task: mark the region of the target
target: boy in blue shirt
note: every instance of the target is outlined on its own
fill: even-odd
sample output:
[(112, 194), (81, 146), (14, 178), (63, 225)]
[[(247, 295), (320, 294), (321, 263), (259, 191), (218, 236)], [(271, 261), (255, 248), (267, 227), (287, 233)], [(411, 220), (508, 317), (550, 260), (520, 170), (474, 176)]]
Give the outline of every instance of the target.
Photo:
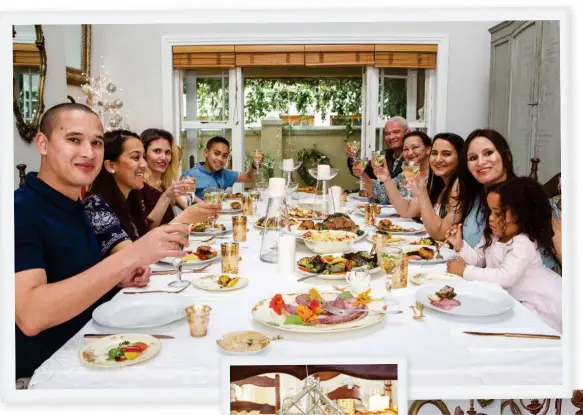
[(236, 183), (248, 183), (253, 181), (258, 171), (253, 166), (246, 171), (242, 173), (227, 169), (225, 167), (229, 160), (230, 152), (230, 144), (224, 137), (216, 136), (209, 140), (204, 151), (205, 161), (199, 163), (189, 170), (185, 172), (182, 176), (190, 176), (196, 178), (196, 196), (202, 200), (204, 197), (204, 189), (210, 187), (217, 187), (221, 189), (226, 189), (233, 186)]

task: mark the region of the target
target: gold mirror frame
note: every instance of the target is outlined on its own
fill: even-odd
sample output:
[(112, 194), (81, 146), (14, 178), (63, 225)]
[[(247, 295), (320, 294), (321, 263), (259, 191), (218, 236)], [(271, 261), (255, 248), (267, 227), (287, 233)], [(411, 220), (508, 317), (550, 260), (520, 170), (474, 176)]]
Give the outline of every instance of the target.
[(81, 34), (82, 38), (81, 43), (81, 69), (69, 67), (66, 67), (66, 74), (67, 84), (70, 85), (80, 86), (88, 82), (90, 77), (91, 61), (91, 25), (83, 24)]
[[(36, 39), (35, 43), (40, 55), (40, 75), (38, 95), (39, 106), (33, 120), (29, 123), (26, 122), (23, 117), (19, 105), (19, 100), (16, 94), (16, 78), (14, 75), (14, 68), (13, 71), (13, 111), (16, 118), (16, 125), (20, 135), (26, 142), (31, 143), (35, 136), (39, 127), (41, 117), (44, 112), (44, 85), (46, 77), (47, 61), (47, 57), (45, 47), (45, 40), (41, 25), (35, 25)], [(15, 32), (13, 27), (13, 37)]]

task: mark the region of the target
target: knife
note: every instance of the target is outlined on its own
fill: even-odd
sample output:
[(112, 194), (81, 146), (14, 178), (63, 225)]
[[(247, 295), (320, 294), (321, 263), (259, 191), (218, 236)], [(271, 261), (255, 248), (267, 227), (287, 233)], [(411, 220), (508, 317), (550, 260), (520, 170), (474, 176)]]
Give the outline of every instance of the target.
[(482, 332), (464, 331), (463, 333), (472, 335), (485, 336), (502, 336), (506, 337), (527, 338), (537, 338), (555, 340), (560, 340), (562, 337), (554, 335), (536, 334), (510, 333), (502, 333)]
[[(101, 338), (115, 335), (117, 334), (86, 334), (85, 333), (84, 338)], [(174, 339), (175, 337), (167, 335), (150, 335), (158, 339)]]

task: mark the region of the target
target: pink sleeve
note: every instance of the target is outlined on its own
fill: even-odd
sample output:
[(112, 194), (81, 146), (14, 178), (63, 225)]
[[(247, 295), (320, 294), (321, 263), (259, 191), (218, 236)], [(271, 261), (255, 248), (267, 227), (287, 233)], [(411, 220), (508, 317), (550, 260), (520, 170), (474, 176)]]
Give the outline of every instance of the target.
[(464, 261), (466, 264), (482, 268), (486, 266), (485, 254), (484, 250), (480, 248), (485, 242), (483, 237), (479, 244), (474, 248), (472, 247), (464, 241), (462, 247), (462, 248), (458, 254)]
[(515, 285), (518, 280), (523, 277), (527, 268), (532, 261), (534, 255), (539, 255), (535, 243), (531, 241), (525, 235), (519, 235), (513, 239), (512, 244), (508, 246), (506, 253), (500, 266), (495, 268), (493, 267), (480, 268), (473, 266), (466, 266), (463, 277), (468, 280), (485, 281), (495, 283), (506, 289)]

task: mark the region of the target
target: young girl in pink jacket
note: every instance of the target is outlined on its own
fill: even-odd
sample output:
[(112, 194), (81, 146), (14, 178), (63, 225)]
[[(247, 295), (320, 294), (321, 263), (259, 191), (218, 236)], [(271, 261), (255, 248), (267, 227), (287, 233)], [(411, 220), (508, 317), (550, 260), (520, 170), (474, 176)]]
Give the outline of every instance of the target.
[(555, 254), (552, 242), (553, 232), (551, 221), (552, 209), (547, 197), (542, 188), (536, 181), (527, 177), (518, 177), (488, 188), (486, 217), (489, 221), (481, 241), (474, 249), (463, 241), (461, 224), (455, 225), (449, 233), (451, 242), (459, 257), (448, 262), (447, 266), (448, 272), (461, 276), (466, 280), (485, 281), (498, 284), (517, 300), (534, 312), (551, 327), (560, 332), (562, 328), (562, 290), (561, 277), (543, 264), (539, 249), (548, 254)]

